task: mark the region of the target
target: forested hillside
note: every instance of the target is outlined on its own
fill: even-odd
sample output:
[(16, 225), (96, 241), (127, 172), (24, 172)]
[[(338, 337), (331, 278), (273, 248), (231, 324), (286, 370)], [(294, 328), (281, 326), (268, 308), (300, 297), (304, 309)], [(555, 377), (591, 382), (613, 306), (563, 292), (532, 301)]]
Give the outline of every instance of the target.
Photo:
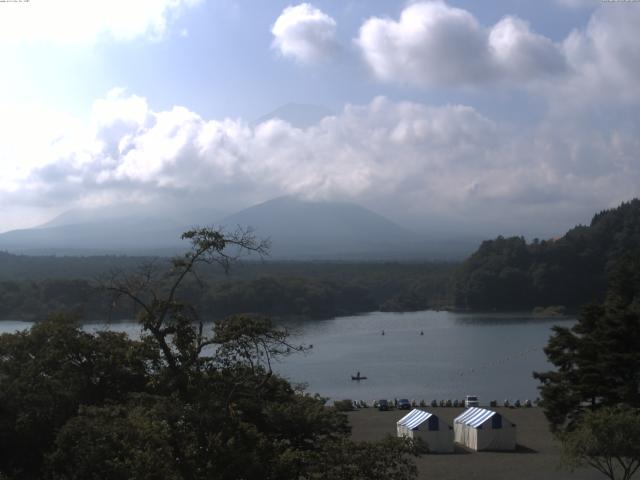
[[(440, 262), (268, 262), (252, 261), (236, 264), (228, 276), (213, 268), (203, 268), (199, 273), (201, 282), (185, 285), (185, 300), (197, 306), (212, 319), (238, 313), (260, 313), (273, 316), (301, 316), (319, 318), (377, 310), (402, 311), (452, 307), (475, 310), (529, 310), (536, 307), (561, 306), (574, 310), (586, 303), (603, 299), (608, 274), (616, 260), (624, 254), (640, 250), (640, 200), (636, 199), (595, 215), (589, 226), (576, 226), (559, 239), (528, 242), (522, 237), (498, 238), (484, 242), (462, 265)], [(100, 280), (113, 271), (127, 272), (153, 260), (159, 270), (170, 268), (168, 258), (110, 256), (80, 257), (40, 257), (18, 256), (0, 252), (0, 319), (39, 319), (53, 312), (74, 312), (89, 320), (133, 318), (134, 312), (131, 305), (113, 303), (100, 287)]]
[[(209, 318), (214, 319), (237, 313), (259, 313), (272, 316), (302, 316), (312, 318), (325, 318), (340, 315), (359, 313), (380, 309), (395, 311), (416, 310), (450, 305), (449, 283), (456, 264), (421, 262), (417, 263), (371, 262), (354, 263), (298, 262), (247, 262), (234, 265), (229, 275), (205, 266), (199, 272), (200, 280), (185, 284), (181, 295)], [(114, 302), (100, 286), (113, 271), (127, 272), (153, 260), (141, 257), (28, 257), (0, 253), (0, 319), (18, 319), (35, 320), (46, 317), (52, 312), (75, 313), (88, 320), (102, 321), (134, 318), (135, 312), (132, 305), (126, 302)], [(168, 259), (154, 259), (157, 270), (169, 269)]]
[(576, 226), (559, 239), (527, 242), (521, 237), (499, 238), (483, 242), (477, 251), (463, 263), (456, 275), (454, 283), (454, 297), (456, 306), (460, 308), (487, 310), (527, 309), (559, 305), (574, 309), (586, 303), (603, 300), (608, 275), (613, 265), (623, 254), (640, 250), (640, 200), (635, 199), (614, 209), (602, 211), (594, 216), (589, 226)]

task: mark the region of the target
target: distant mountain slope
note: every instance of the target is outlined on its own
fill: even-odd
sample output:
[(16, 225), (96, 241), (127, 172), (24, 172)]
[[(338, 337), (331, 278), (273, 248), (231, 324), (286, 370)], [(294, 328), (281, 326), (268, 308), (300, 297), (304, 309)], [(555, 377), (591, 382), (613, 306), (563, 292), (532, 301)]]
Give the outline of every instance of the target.
[(0, 235), (0, 249), (12, 252), (28, 254), (87, 255), (110, 253), (126, 254), (174, 254), (180, 246), (179, 235), (185, 229), (164, 219), (150, 218), (125, 218), (86, 221), (81, 223), (44, 226), (36, 228), (10, 231)]
[(330, 116), (334, 114), (331, 110), (325, 107), (316, 105), (306, 104), (288, 103), (265, 115), (255, 120), (251, 125), (255, 126), (275, 118), (279, 118), (297, 128), (307, 128), (316, 124), (325, 117)]
[(180, 240), (180, 234), (195, 224), (211, 225), (216, 222), (223, 214), (210, 209), (163, 208), (134, 205), (121, 205), (114, 207), (87, 208), (67, 211), (48, 222), (33, 228), (10, 231), (0, 234), (0, 250), (33, 255), (84, 255), (107, 254), (151, 255), (172, 255), (185, 246)]
[(455, 284), (455, 301), (458, 307), (474, 309), (527, 309), (537, 306), (563, 305), (573, 309), (589, 302), (602, 300), (605, 293), (607, 276), (616, 262), (626, 254), (640, 252), (640, 200), (635, 199), (614, 209), (606, 210), (595, 215), (589, 226), (576, 226), (559, 239), (546, 241), (537, 241), (527, 244), (522, 237), (502, 238), (483, 242), (478, 250), (462, 264), (457, 274)]
[(243, 210), (222, 220), (221, 224), (231, 228), (237, 225), (252, 226), (258, 235), (272, 238), (272, 256), (279, 258), (286, 257), (297, 258), (301, 257), (314, 258), (361, 258), (378, 254), (388, 256), (405, 255), (398, 251), (403, 247), (420, 240), (419, 236), (403, 228), (377, 213), (352, 203), (340, 202), (314, 202), (287, 196), (277, 198)]
[(219, 225), (231, 228), (252, 226), (259, 237), (270, 237), (272, 241), (271, 258), (299, 260), (399, 260), (432, 259), (457, 260), (469, 254), (478, 243), (467, 239), (434, 239), (411, 232), (377, 213), (352, 203), (342, 202), (312, 202), (290, 197), (280, 197), (246, 209), (220, 220), (210, 210), (194, 209), (180, 215), (133, 209), (129, 212), (106, 209), (68, 212), (37, 228), (11, 231), (0, 235), (0, 250), (29, 255), (101, 255), (105, 254), (148, 255), (173, 255), (187, 246), (180, 239), (180, 235), (194, 225)]

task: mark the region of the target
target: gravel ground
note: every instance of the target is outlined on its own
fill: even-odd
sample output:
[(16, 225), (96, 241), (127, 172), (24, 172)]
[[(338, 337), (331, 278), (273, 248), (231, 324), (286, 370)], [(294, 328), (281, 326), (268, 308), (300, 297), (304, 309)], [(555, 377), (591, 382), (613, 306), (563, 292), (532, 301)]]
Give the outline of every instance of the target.
[[(603, 475), (593, 469), (584, 469), (571, 472), (560, 465), (560, 449), (550, 433), (546, 420), (541, 410), (537, 408), (523, 408), (517, 409), (495, 408), (506, 418), (517, 425), (517, 435), (518, 449), (514, 452), (473, 452), (457, 445), (454, 454), (425, 454), (416, 460), (419, 470), (419, 479), (465, 480), (469, 479), (494, 480), (511, 479), (524, 480), (578, 480), (603, 480)], [(368, 408), (348, 413), (354, 439), (363, 441), (380, 439), (388, 434), (396, 435), (396, 422), (408, 411), (393, 411), (381, 412), (373, 408)], [(459, 408), (432, 408), (428, 407), (424, 409), (430, 411), (442, 419), (452, 425), (452, 420), (464, 410)]]

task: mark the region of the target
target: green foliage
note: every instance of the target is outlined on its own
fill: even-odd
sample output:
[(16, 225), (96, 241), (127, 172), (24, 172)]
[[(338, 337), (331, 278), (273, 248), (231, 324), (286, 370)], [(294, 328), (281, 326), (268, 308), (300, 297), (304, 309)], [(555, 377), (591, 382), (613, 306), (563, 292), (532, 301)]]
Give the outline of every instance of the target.
[(571, 328), (555, 327), (545, 351), (550, 362), (557, 368), (553, 371), (533, 374), (541, 382), (540, 391), (545, 412), (553, 428), (561, 431), (573, 429), (586, 410), (621, 404), (640, 407), (640, 285), (638, 273), (640, 266), (640, 256), (625, 256), (620, 259), (618, 266), (612, 273), (611, 287), (603, 304), (590, 306), (584, 309), (577, 323)]
[(575, 468), (588, 465), (596, 469), (612, 480), (630, 480), (640, 466), (640, 410), (626, 407), (606, 407), (598, 410), (587, 412), (575, 430), (566, 433), (561, 436), (563, 451), (563, 457), (568, 466)]
[(353, 401), (350, 399), (344, 399), (342, 400), (338, 400), (334, 401), (334, 409), (341, 412), (346, 412), (354, 410), (353, 405)]
[(234, 315), (217, 322), (212, 331), (206, 332), (196, 309), (184, 300), (183, 288), (200, 267), (214, 263), (227, 267), (235, 258), (228, 247), (260, 251), (263, 245), (245, 233), (229, 236), (201, 229), (186, 233), (194, 248), (186, 255), (173, 261), (171, 270), (162, 272), (147, 264), (131, 274), (114, 274), (106, 285), (116, 302), (124, 298), (138, 307), (138, 319), (144, 331), (141, 341), (134, 341), (121, 334), (102, 332), (94, 334), (81, 331), (76, 321), (62, 316), (36, 325), (29, 331), (0, 336), (0, 471), (18, 480), (35, 478), (66, 479), (245, 479), (362, 479), (393, 478), (401, 480), (415, 478), (416, 468), (408, 458), (417, 452), (405, 441), (390, 439), (378, 444), (351, 443), (346, 415), (324, 405), (325, 399), (300, 392), (273, 372), (272, 363), (276, 358), (306, 349), (289, 343), (287, 332), (264, 318)]
[(121, 401), (132, 391), (144, 390), (147, 386), (149, 374), (158, 355), (144, 343), (129, 340), (124, 334), (107, 332), (91, 335), (80, 330), (76, 320), (62, 317), (55, 317), (34, 326), (30, 331), (0, 336), (0, 469), (10, 470), (37, 471), (41, 464), (43, 452), (52, 442), (57, 430), (75, 415), (80, 405), (100, 405), (107, 401)]
[(619, 258), (626, 253), (640, 249), (640, 200), (635, 199), (614, 209), (602, 212), (594, 216), (590, 226), (577, 226), (558, 239), (543, 241), (535, 240), (528, 245), (522, 237), (503, 238), (483, 242), (479, 249), (461, 266), (455, 277), (454, 295), (456, 307), (486, 310), (531, 309), (537, 306), (563, 305), (574, 309), (594, 300), (601, 301), (604, 297), (608, 276)]
[(144, 401), (98, 407), (81, 407), (77, 415), (69, 420), (57, 435), (53, 452), (47, 457), (47, 470), (52, 478), (81, 480), (120, 479), (125, 480), (133, 478), (148, 479), (162, 478), (170, 480), (183, 478), (171, 444), (176, 441), (180, 441), (182, 451), (185, 446), (193, 443), (193, 434), (180, 427), (180, 408), (171, 404), (169, 399), (158, 398)]
[[(398, 311), (417, 310), (450, 305), (449, 282), (454, 266), (450, 264), (422, 263), (411, 264), (389, 263), (264, 263), (237, 264), (228, 277), (221, 276), (208, 265), (201, 265), (198, 279), (184, 279), (179, 298), (207, 314), (208, 319), (218, 319), (230, 315), (244, 313), (257, 313), (274, 317), (326, 318), (375, 310)], [(59, 277), (41, 279), (37, 281), (8, 279), (0, 281), (0, 319), (14, 319), (38, 320), (44, 318), (51, 312), (60, 312), (90, 318), (95, 321), (129, 319), (137, 313), (135, 303), (122, 298), (115, 304), (101, 286), (82, 276), (86, 274), (80, 267), (83, 260), (89, 272), (104, 268), (94, 276), (103, 275), (110, 270), (98, 257), (55, 259), (26, 257), (16, 262), (12, 270), (18, 278), (29, 272), (37, 272), (34, 262), (42, 261), (43, 277), (55, 274)], [(114, 257), (112, 266), (123, 266), (118, 271), (128, 274), (141, 271), (139, 267), (133, 268), (129, 259)], [(159, 259), (152, 262), (156, 269), (164, 271), (171, 266), (169, 262)], [(140, 260), (141, 264), (150, 264), (150, 259)], [(165, 289), (170, 284), (165, 280)], [(78, 277), (65, 278), (61, 275)], [(0, 271), (0, 278), (6, 272)]]

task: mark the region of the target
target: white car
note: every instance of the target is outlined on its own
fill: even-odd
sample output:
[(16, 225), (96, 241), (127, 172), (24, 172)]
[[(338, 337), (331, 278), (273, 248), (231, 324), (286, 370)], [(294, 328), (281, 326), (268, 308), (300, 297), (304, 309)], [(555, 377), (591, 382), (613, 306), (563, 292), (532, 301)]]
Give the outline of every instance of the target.
[(479, 401), (477, 396), (471, 395), (467, 395), (465, 399), (464, 404), (465, 408), (478, 407), (479, 407)]

